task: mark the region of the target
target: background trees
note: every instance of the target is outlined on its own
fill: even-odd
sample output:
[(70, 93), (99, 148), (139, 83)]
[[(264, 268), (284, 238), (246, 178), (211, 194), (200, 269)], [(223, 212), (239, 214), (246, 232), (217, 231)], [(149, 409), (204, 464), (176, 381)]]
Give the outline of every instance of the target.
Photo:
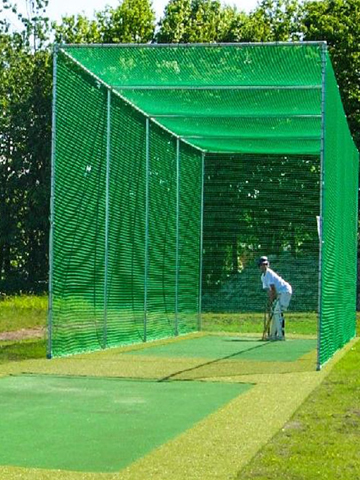
[(306, 40), (319, 40), (323, 39), (327, 41), (341, 96), (351, 131), (358, 148), (360, 147), (360, 131), (359, 127), (360, 117), (360, 0), (326, 0), (322, 2), (314, 1), (307, 3), (302, 16), (301, 29)]
[[(51, 49), (53, 42), (78, 43), (154, 42), (165, 43), (192, 42), (226, 42), (324, 40), (328, 43), (343, 102), (353, 136), (360, 149), (360, 0), (330, 0), (301, 2), (297, 0), (261, 0), (253, 12), (247, 13), (230, 6), (225, 6), (218, 0), (169, 0), (162, 17), (157, 25), (150, 0), (120, 0), (117, 8), (107, 7), (90, 19), (82, 15), (64, 17), (60, 23), (51, 24), (46, 15), (47, 0), (28, 0), (28, 17), (18, 13), (16, 1), (1, 0), (0, 7), (0, 275), (0, 291), (8, 292), (45, 290), (47, 286), (48, 215), (50, 172), (52, 64)], [(16, 29), (9, 20), (10, 16), (16, 20)]]
[[(32, 5), (32, 17), (28, 20), (19, 15), (17, 17), (23, 28), (19, 31), (12, 31), (11, 23), (3, 21), (0, 26), (0, 101), (1, 107), (0, 128), (0, 289), (8, 291), (31, 290), (40, 290), (46, 288), (47, 271), (48, 215), (51, 115), (51, 57), (49, 49), (45, 48), (48, 30), (48, 20), (40, 16), (43, 5), (40, 1)], [(12, 9), (16, 14), (16, 6), (9, 7), (4, 1), (4, 10)]]

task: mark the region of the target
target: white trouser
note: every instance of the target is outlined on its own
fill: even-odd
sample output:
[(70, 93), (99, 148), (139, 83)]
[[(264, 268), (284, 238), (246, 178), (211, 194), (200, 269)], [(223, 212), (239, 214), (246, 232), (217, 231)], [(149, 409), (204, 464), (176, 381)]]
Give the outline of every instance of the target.
[(271, 323), (270, 336), (272, 337), (283, 338), (282, 327), (282, 321), (283, 323), (282, 313), (287, 310), (291, 299), (291, 293), (283, 292), (284, 293), (279, 293), (273, 305), (273, 318)]

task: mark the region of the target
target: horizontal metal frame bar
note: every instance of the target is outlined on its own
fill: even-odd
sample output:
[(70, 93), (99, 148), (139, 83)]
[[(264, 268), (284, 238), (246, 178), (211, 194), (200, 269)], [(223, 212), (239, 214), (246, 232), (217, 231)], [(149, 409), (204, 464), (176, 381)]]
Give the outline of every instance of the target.
[(213, 150), (203, 149), (207, 157), (218, 156), (216, 155), (223, 156), (229, 156), (231, 157), (235, 155), (245, 155), (255, 157), (267, 155), (265, 156), (269, 157), (274, 156), (278, 157), (279, 155), (289, 157), (296, 155), (298, 156), (301, 155), (302, 158), (309, 158), (309, 157), (318, 159), (320, 154), (310, 153), (305, 153), (297, 154), (293, 152), (271, 153), (258, 152), (256, 153), (252, 152), (240, 151), (235, 151)]
[(253, 47), (280, 46), (292, 47), (295, 46), (321, 46), (328, 43), (325, 41), (298, 41), (290, 42), (281, 41), (277, 42), (244, 42), (234, 43), (236, 42), (228, 43), (180, 43), (176, 44), (168, 43), (160, 43), (162, 44), (154, 43), (132, 43), (110, 44), (66, 44), (68, 45), (58, 44), (62, 48), (90, 48), (122, 48), (127, 47), (138, 48), (138, 47), (145, 48), (166, 48), (170, 47), (175, 48), (210, 47), (214, 48), (219, 47), (226, 47), (230, 46), (239, 48), (249, 46)]
[(289, 136), (279, 135), (273, 134), (275, 135), (263, 136), (262, 137), (256, 136), (242, 136), (216, 135), (212, 136), (212, 135), (205, 136), (199, 135), (179, 135), (180, 138), (185, 139), (204, 139), (208, 140), (212, 139), (237, 140), (265, 140), (277, 138), (277, 139), (290, 140), (307, 140), (320, 141), (322, 135), (309, 137), (310, 136)]
[(202, 114), (154, 114), (156, 115), (149, 114), (150, 117), (159, 119), (164, 118), (195, 118), (204, 119), (208, 118), (210, 119), (214, 118), (219, 119), (223, 118), (236, 119), (262, 119), (266, 118), (279, 119), (290, 119), (294, 118), (307, 119), (320, 119), (322, 118), (321, 114), (293, 114), (295, 115), (281, 114), (278, 115), (274, 114), (265, 114), (261, 115), (251, 114), (246, 114), (242, 115), (232, 114), (227, 115), (225, 114), (214, 114), (210, 115)]
[(111, 87), (121, 90), (191, 90), (189, 91), (198, 90), (321, 90), (321, 85), (273, 85), (195, 85), (197, 86), (190, 85), (120, 85), (112, 84)]

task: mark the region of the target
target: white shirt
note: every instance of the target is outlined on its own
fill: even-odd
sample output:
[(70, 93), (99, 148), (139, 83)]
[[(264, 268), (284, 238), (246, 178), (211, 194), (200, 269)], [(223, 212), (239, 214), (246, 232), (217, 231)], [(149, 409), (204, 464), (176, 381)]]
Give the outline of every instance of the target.
[(264, 289), (270, 289), (270, 285), (274, 285), (277, 293), (282, 293), (286, 292), (292, 294), (292, 286), (279, 276), (279, 275), (269, 268), (267, 268), (266, 272), (261, 275), (262, 284)]

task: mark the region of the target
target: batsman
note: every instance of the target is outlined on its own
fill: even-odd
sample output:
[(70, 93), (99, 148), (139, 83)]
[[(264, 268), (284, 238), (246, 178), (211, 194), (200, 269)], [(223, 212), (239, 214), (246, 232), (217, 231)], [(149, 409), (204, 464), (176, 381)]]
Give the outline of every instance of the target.
[(269, 319), (271, 319), (269, 340), (285, 340), (285, 328), (284, 311), (286, 311), (290, 302), (292, 294), (292, 289), (291, 285), (269, 267), (269, 261), (266, 256), (262, 256), (258, 261), (258, 266), (262, 272), (261, 277), (262, 284), (264, 289), (268, 290), (269, 300), (269, 304), (271, 311)]

